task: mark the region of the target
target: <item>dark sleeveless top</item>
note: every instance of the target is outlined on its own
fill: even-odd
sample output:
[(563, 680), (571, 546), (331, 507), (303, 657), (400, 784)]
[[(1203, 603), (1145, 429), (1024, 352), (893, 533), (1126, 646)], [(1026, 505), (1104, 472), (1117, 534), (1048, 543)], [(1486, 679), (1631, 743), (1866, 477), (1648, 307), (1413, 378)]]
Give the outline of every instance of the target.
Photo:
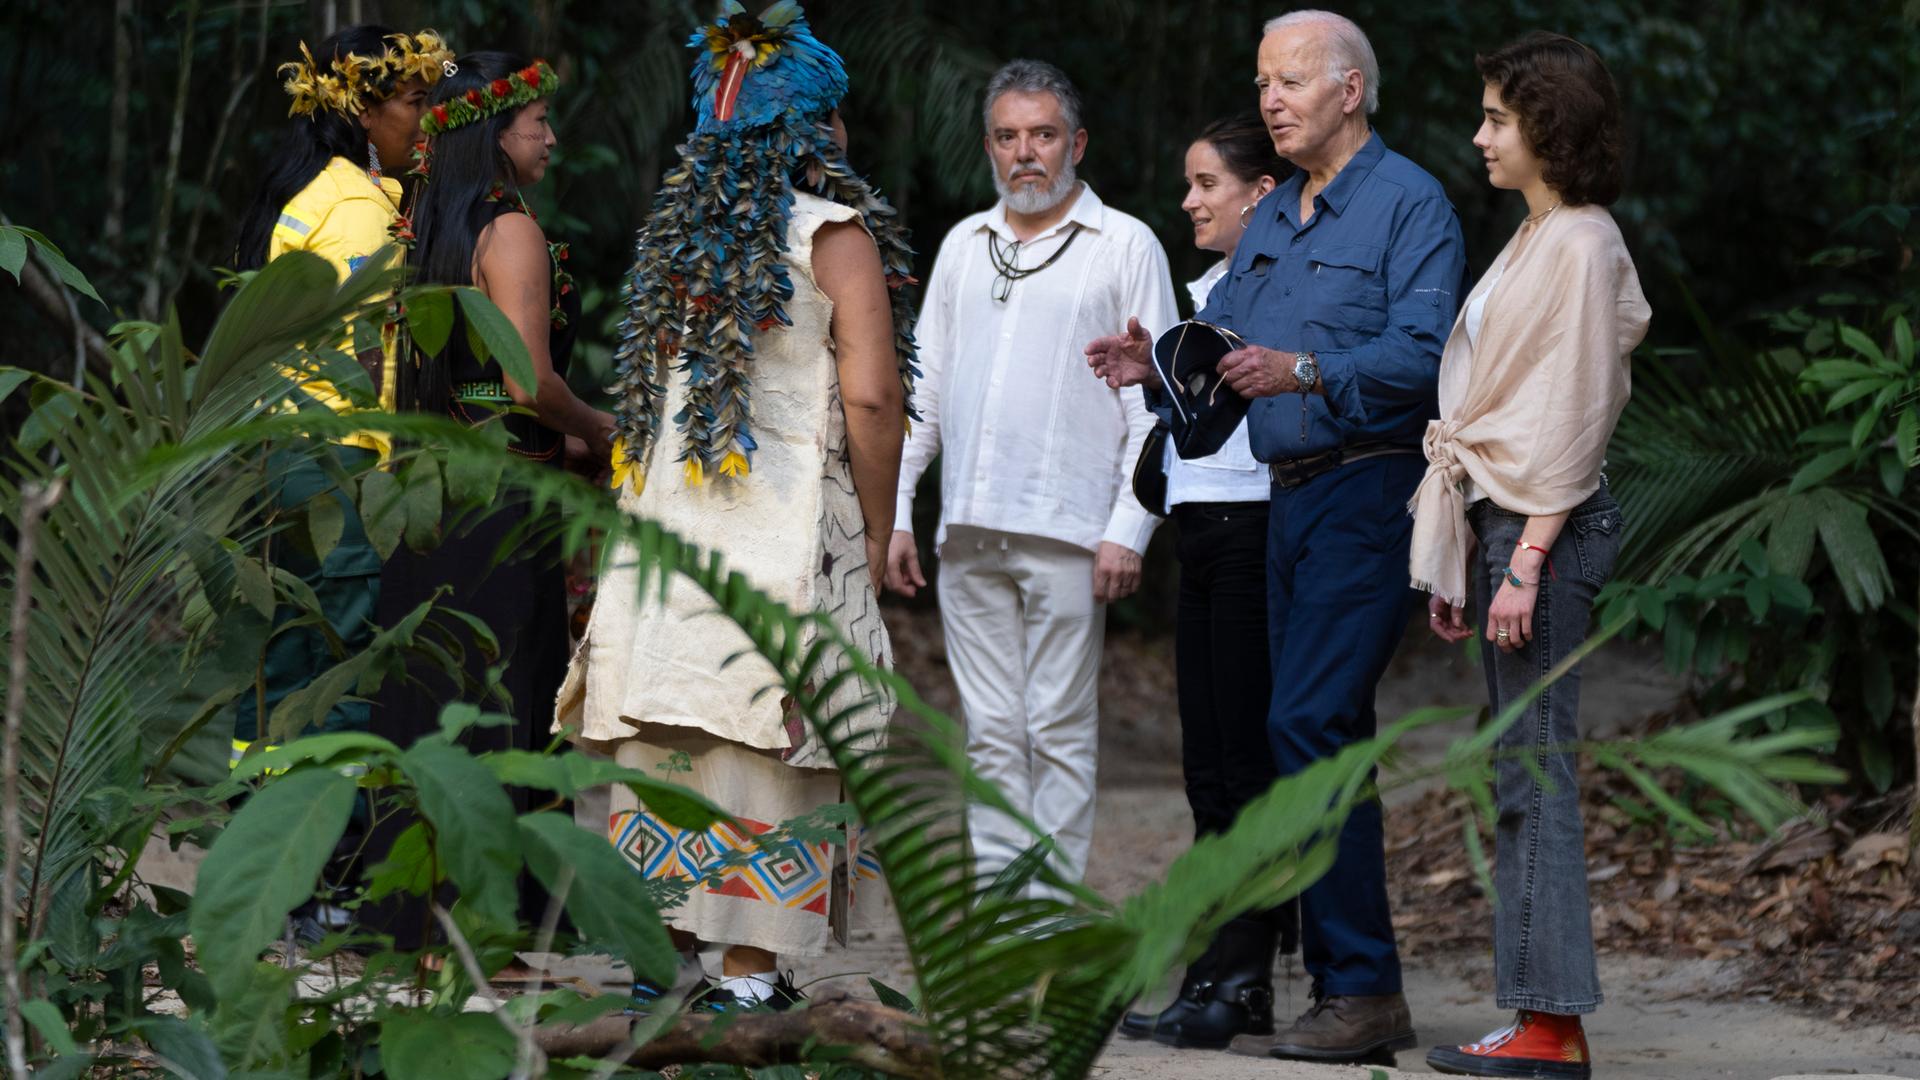
[[(490, 361), (483, 364), (473, 353), (468, 343), (463, 312), (456, 305), (453, 329), (441, 357), (447, 366), (451, 394), (446, 406), (448, 415), (471, 425), (488, 421), (493, 409), (512, 406), (499, 364)], [(565, 245), (549, 244), (549, 261), (554, 282), (550, 289), (552, 320), (548, 344), (553, 370), (564, 377), (569, 365), (581, 311), (580, 293), (567, 283), (560, 261)], [(531, 416), (510, 413), (500, 421), (515, 439), (509, 446), (514, 452), (543, 460), (560, 460), (563, 435), (548, 428)], [(520, 207), (502, 200), (485, 204), (488, 224), (502, 214), (520, 212)]]
[[(436, 547), (421, 554), (403, 543), (384, 564), (376, 611), (378, 626), (393, 627), (424, 603), (460, 611), (489, 627), (497, 643), (501, 670), (466, 622), (432, 616), (454, 644), (464, 674), (457, 683), (433, 665), (410, 660), (407, 679), (389, 677), (374, 698), (370, 729), (404, 747), (437, 731), (439, 711), (450, 702), (465, 701), (515, 716), (512, 725), (469, 728), (459, 740), (472, 751), (538, 750), (549, 741), (555, 695), (565, 674), (569, 650), (566, 583), (559, 542), (548, 529), (543, 540), (530, 543), (522, 527), (532, 515), (558, 513), (554, 506), (535, 507), (525, 496), (510, 492), (476, 513), (470, 508), (448, 508)], [(443, 353), (452, 389), (443, 405), (448, 415), (472, 424), (490, 420), (495, 406), (509, 405), (498, 364), (483, 364), (471, 353), (457, 303), (454, 327)], [(422, 932), (432, 922), (421, 899), (398, 892), (360, 910), (361, 926), (392, 934), (398, 948), (413, 949), (428, 943)], [(561, 317), (550, 331), (549, 346), (554, 370), (567, 371), (581, 307), (576, 289), (564, 288), (555, 246), (550, 254), (556, 274), (551, 299)], [(528, 415), (510, 414), (500, 420), (516, 438), (511, 448), (556, 468), (562, 464), (562, 437)], [(378, 862), (415, 817), (403, 808), (376, 820), (368, 840), (369, 857)], [(545, 893), (523, 873), (520, 882), (520, 918), (537, 922), (546, 909)], [(517, 814), (536, 808), (527, 788), (508, 789)], [(505, 698), (475, 692), (496, 679)], [(487, 203), (491, 219), (518, 207)]]

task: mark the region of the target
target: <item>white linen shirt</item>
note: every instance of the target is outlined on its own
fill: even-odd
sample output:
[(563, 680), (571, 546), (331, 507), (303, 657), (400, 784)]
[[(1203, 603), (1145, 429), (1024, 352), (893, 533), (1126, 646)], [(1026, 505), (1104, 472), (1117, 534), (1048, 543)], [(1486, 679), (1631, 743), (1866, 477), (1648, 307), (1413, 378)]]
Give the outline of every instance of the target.
[[(1167, 504), (1169, 508), (1184, 503), (1264, 502), (1270, 499), (1271, 488), (1267, 467), (1254, 459), (1250, 445), (1247, 422), (1244, 417), (1218, 451), (1202, 458), (1186, 460), (1179, 458), (1170, 439), (1164, 446), (1164, 464), (1167, 477)], [(1187, 286), (1195, 312), (1203, 308), (1212, 289), (1228, 271), (1228, 261), (1223, 259)], [(1154, 334), (1164, 333), (1166, 328), (1157, 326), (1148, 330)]]
[(1007, 301), (993, 299), (996, 274), (988, 254), (989, 232), (1014, 243), (1003, 202), (963, 220), (946, 235), (938, 252), (916, 330), (921, 372), (914, 401), (920, 416), (904, 446), (895, 529), (912, 531), (912, 501), (920, 478), (937, 453), (943, 455), (939, 544), (952, 524), (1052, 538), (1096, 552), (1103, 540), (1143, 553), (1158, 521), (1132, 494), (1131, 473), (1154, 420), (1138, 387), (1114, 391), (1092, 373), (1083, 350), (1095, 338), (1122, 332), (1130, 315), (1147, 327), (1169, 327), (1177, 318), (1167, 257), (1148, 226), (1106, 205), (1084, 184), (1067, 217), (1018, 249), (1018, 266), (1035, 267), (1058, 252), (1072, 224), (1083, 226), (1070, 248), (1048, 268), (1014, 282)]

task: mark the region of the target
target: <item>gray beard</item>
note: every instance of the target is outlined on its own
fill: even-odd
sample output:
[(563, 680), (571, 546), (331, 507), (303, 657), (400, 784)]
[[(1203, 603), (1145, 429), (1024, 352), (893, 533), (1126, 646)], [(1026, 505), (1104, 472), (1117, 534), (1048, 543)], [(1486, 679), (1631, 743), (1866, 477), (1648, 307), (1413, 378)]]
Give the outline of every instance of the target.
[(997, 170), (993, 170), (994, 182), (998, 194), (1010, 210), (1023, 214), (1040, 214), (1055, 208), (1072, 193), (1078, 178), (1073, 164), (1069, 159), (1050, 185), (1043, 188), (1014, 188)]

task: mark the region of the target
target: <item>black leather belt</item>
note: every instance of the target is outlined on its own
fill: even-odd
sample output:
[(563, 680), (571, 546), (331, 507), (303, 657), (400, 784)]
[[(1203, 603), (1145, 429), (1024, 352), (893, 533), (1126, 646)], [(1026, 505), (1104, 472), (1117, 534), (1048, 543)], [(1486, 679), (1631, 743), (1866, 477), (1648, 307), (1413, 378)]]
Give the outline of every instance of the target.
[(1405, 454), (1409, 455), (1421, 453), (1418, 448), (1398, 444), (1382, 443), (1370, 443), (1338, 448), (1316, 455), (1270, 463), (1268, 467), (1271, 483), (1282, 488), (1297, 487), (1344, 464), (1376, 457)]

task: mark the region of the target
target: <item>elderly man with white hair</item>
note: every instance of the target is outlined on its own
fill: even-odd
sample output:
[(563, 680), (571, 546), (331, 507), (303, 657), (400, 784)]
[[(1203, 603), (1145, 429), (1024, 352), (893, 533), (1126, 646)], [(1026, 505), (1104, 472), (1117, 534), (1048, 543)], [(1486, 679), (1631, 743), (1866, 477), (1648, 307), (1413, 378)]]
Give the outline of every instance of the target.
[[(1259, 50), (1256, 84), (1275, 148), (1300, 171), (1256, 205), (1226, 275), (1197, 317), (1235, 331), (1248, 343), (1219, 363), (1228, 384), (1251, 401), (1248, 422), (1253, 454), (1268, 465), (1272, 485), (1268, 540), (1269, 639), (1275, 688), (1267, 729), (1281, 775), (1291, 775), (1375, 732), (1374, 691), (1404, 631), (1411, 598), (1404, 571), (1413, 524), (1405, 508), (1423, 473), (1422, 435), (1437, 413), (1437, 366), (1455, 314), (1465, 268), (1462, 233), (1449, 199), (1433, 176), (1387, 148), (1368, 121), (1378, 102), (1379, 65), (1362, 30), (1346, 18), (1323, 11), (1297, 11), (1268, 22)], [(1299, 898), (1303, 963), (1314, 981), (1313, 1006), (1287, 1029), (1234, 1039), (1235, 1051), (1323, 1061), (1354, 1061), (1415, 1045), (1385, 889), (1381, 807), (1375, 802), (1358, 807), (1341, 831), (1335, 865)], [(1112, 387), (1148, 383), (1150, 401), (1161, 392), (1150, 364), (1150, 322), (1133, 319), (1123, 334), (1097, 339), (1086, 348), (1093, 370)], [(1248, 970), (1218, 977), (1213, 992), (1240, 994), (1252, 1013), (1270, 996), (1270, 955)]]

